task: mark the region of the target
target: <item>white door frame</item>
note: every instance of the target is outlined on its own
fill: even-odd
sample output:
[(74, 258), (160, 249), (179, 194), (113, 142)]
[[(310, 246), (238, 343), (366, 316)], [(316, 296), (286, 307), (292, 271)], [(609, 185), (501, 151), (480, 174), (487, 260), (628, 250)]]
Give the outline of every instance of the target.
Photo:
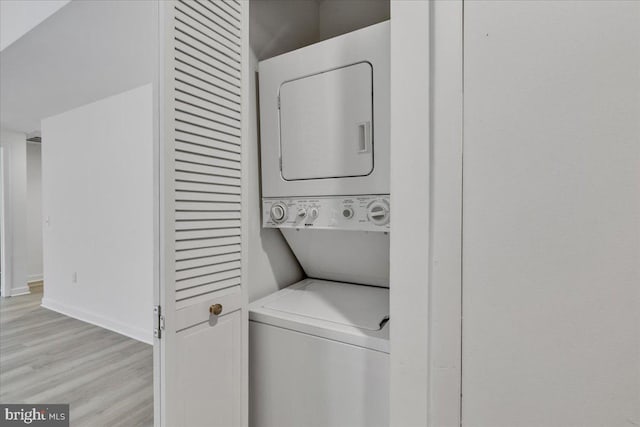
[(391, 1), (391, 209), (393, 213), (390, 262), (391, 272), (390, 300), (391, 336), (391, 426), (460, 426), (461, 380), (462, 210), (462, 5), (462, 0), (430, 1)]
[(0, 146), (0, 161), (1, 167), (0, 172), (0, 270), (0, 296), (5, 297), (11, 296), (6, 291), (11, 288), (6, 285), (12, 277), (12, 267), (10, 250), (11, 246), (11, 236), (6, 233), (12, 230), (11, 224), (11, 220), (8, 210), (6, 208), (7, 204), (6, 202), (10, 195), (10, 186), (7, 185), (9, 176), (9, 163), (6, 159), (10, 158), (10, 146)]

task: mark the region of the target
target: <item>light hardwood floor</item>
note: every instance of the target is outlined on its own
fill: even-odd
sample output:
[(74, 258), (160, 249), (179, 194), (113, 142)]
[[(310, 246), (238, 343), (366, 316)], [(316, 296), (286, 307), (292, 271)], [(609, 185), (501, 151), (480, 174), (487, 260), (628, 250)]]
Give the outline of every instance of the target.
[(0, 299), (0, 403), (70, 403), (70, 427), (152, 426), (153, 422), (152, 347), (121, 335), (40, 307), (41, 293)]

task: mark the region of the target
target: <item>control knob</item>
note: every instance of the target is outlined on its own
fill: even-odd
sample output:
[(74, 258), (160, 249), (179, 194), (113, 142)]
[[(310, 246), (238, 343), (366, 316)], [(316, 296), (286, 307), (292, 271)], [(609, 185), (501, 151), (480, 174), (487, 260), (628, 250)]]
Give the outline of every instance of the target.
[(277, 202), (279, 203), (274, 203), (271, 207), (270, 212), (270, 216), (272, 221), (278, 224), (283, 223), (287, 218), (287, 208), (285, 204), (281, 202)]
[(381, 226), (385, 225), (389, 223), (390, 215), (390, 211), (389, 206), (387, 201), (383, 200), (377, 200), (368, 205), (368, 219), (376, 225)]
[(353, 218), (354, 214), (354, 212), (353, 208), (349, 207), (345, 207), (342, 212), (343, 217), (347, 219), (349, 219)]
[(312, 207), (309, 213), (309, 218), (312, 222), (313, 221), (319, 216), (319, 211), (318, 209), (314, 207), (313, 209)]

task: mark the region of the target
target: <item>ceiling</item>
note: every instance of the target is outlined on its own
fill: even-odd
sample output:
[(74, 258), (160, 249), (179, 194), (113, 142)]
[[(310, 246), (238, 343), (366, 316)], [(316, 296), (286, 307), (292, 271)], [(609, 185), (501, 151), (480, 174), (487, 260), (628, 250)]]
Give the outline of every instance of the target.
[(25, 34), (68, 3), (71, 0), (4, 0), (0, 2), (0, 51), (5, 48)]
[(0, 125), (4, 128), (27, 133), (40, 130), (40, 120), (153, 81), (157, 69), (158, 35), (158, 3), (150, 1), (139, 1), (127, 2), (116, 0), (74, 0), (62, 8), (0, 52)]

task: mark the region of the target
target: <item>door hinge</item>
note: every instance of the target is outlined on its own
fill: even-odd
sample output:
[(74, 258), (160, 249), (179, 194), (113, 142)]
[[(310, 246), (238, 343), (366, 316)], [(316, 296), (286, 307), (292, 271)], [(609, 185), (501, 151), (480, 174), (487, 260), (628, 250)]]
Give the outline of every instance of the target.
[(282, 170), (282, 159), (280, 156), (279, 161), (279, 168), (281, 172)]
[(161, 306), (157, 305), (153, 308), (154, 318), (154, 327), (153, 331), (154, 337), (160, 339), (162, 336), (162, 332), (165, 327), (165, 320), (161, 310)]
[(278, 95), (277, 100), (277, 109), (280, 110), (281, 106), (281, 100), (280, 95)]

